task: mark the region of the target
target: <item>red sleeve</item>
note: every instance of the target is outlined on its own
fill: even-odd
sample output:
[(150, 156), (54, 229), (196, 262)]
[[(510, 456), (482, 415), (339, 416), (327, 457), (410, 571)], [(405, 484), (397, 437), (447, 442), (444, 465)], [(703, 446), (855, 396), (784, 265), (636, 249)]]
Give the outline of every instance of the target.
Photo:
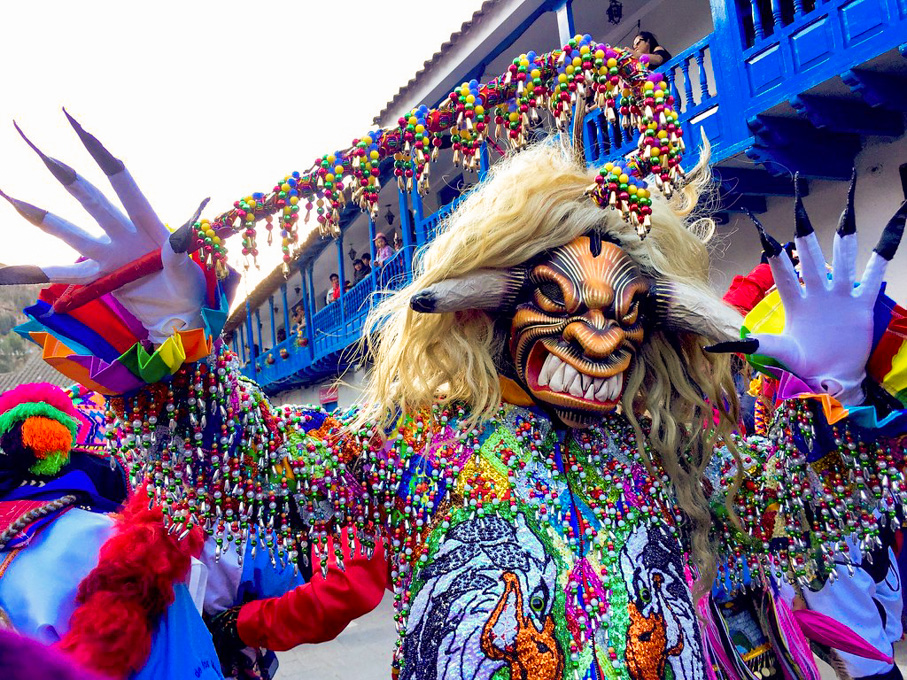
[(388, 577), (388, 569), (383, 543), (379, 541), (371, 560), (362, 555), (350, 558), (345, 546), (344, 572), (331, 558), (326, 578), (322, 576), (317, 565), (311, 581), (279, 597), (249, 602), (241, 608), (237, 622), (239, 637), (248, 645), (278, 651), (285, 651), (300, 644), (325, 642), (334, 639), (353, 620), (373, 610), (381, 601)]
[(723, 297), (724, 302), (734, 307), (744, 315), (753, 309), (764, 297), (774, 284), (772, 273), (768, 264), (758, 264), (746, 277), (740, 276), (735, 276), (728, 290)]

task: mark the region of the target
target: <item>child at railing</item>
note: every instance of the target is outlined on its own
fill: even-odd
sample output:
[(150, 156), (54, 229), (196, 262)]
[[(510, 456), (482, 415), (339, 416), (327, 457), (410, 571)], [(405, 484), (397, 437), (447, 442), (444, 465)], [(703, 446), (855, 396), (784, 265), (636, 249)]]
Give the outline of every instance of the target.
[(386, 237), (382, 232), (378, 232), (375, 237), (374, 241), (375, 245), (375, 265), (380, 268), (393, 256), (394, 250), (388, 244)]

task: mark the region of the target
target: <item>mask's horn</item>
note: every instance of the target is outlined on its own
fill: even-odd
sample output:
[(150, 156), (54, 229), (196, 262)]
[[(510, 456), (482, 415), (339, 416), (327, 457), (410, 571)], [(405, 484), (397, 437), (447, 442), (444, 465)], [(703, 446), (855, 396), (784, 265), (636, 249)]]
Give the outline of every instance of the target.
[(470, 310), (503, 311), (513, 306), (528, 277), (527, 269), (520, 267), (507, 270), (483, 269), (466, 276), (443, 280), (424, 289), (412, 296), (410, 306), (413, 310), (422, 313), (440, 313)]
[(736, 341), (740, 339), (740, 330), (743, 324), (743, 317), (736, 311), (707, 292), (686, 284), (677, 282), (657, 281), (652, 288), (656, 306), (656, 314), (661, 323), (670, 328), (699, 334), (716, 342)]

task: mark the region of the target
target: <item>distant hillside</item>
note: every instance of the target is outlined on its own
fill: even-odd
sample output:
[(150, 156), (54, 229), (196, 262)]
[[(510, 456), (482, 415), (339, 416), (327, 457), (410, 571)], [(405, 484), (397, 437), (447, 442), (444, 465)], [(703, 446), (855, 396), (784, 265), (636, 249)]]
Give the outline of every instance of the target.
[(0, 286), (0, 373), (9, 373), (21, 369), (30, 355), (37, 353), (38, 348), (12, 331), (15, 326), (24, 322), (26, 318), (22, 313), (22, 309), (34, 303), (41, 286), (26, 285), (22, 286)]

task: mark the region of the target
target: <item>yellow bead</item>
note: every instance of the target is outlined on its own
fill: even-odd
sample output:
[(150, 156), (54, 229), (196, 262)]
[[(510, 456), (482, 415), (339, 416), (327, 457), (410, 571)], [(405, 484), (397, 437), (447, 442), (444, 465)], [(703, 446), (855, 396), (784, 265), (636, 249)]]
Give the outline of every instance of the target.
[(369, 158), (372, 160), (377, 160), (379, 157), (379, 152), (376, 150), (372, 150), (369, 154)]
[(370, 145), (373, 141), (371, 137), (367, 135), (360, 140), (367, 145)]
[(285, 183), (280, 186), (282, 191), (289, 191), (291, 188), (289, 184)]
[(609, 68), (613, 68), (617, 66), (617, 61), (616, 59), (612, 57), (607, 60), (607, 65)]

